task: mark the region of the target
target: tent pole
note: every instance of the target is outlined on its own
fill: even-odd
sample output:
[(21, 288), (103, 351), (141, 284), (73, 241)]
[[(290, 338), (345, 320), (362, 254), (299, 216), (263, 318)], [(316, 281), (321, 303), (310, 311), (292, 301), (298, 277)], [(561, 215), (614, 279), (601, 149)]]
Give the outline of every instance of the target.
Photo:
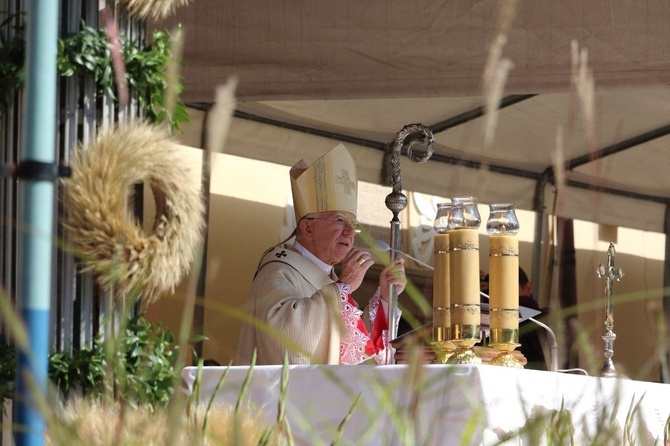
[[(211, 109), (207, 109), (205, 113), (201, 136), (202, 159), (201, 166), (201, 195), (204, 205), (204, 221), (202, 249), (196, 293), (198, 301), (194, 308), (192, 329), (194, 333), (199, 334), (204, 336), (206, 305), (205, 306), (207, 267), (208, 243), (208, 237), (210, 218), (211, 188), (211, 161), (212, 157), (208, 138), (207, 131), (211, 118)], [(198, 340), (195, 345), (194, 348), (199, 358), (203, 358), (203, 340)]]
[(537, 300), (539, 300), (540, 278), (542, 251), (542, 246), (545, 212), (545, 192), (546, 186), (553, 177), (553, 168), (546, 169), (536, 183), (534, 202), (534, 208), (536, 215), (534, 236), (533, 240), (531, 280), (533, 296)]
[(670, 354), (669, 347), (667, 343), (670, 333), (670, 203), (666, 208), (664, 224), (665, 242), (665, 251), (663, 273), (663, 321), (662, 327), (665, 331), (665, 334), (659, 333), (660, 336), (664, 336), (665, 341), (664, 345), (667, 351), (663, 352), (665, 363), (661, 365), (661, 382), (670, 383)]
[(19, 181), (19, 265), (17, 304), (27, 332), (28, 346), (17, 350), (16, 396), (15, 403), (17, 429), (15, 436), (16, 446), (44, 444), (45, 421), (35, 402), (46, 395), (47, 386), (50, 320), (51, 278), (54, 189), (54, 181), (57, 175), (55, 166), (56, 84), (57, 75), (56, 70), (59, 6), (59, 2), (51, 0), (33, 0), (28, 7), (26, 58), (26, 78), (24, 95), (23, 150), (17, 170)]

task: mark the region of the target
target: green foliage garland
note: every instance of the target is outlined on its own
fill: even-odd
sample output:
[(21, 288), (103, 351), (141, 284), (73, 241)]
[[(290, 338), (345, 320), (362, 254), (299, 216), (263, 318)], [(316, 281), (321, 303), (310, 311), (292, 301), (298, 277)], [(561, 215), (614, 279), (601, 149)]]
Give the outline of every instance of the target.
[[(160, 122), (167, 121), (170, 132), (176, 129), (181, 131), (181, 124), (189, 121), (185, 105), (181, 99), (177, 98), (173, 113), (169, 114), (165, 107), (165, 94), (168, 85), (167, 74), (165, 68), (172, 56), (169, 43), (170, 35), (164, 31), (154, 30), (153, 35), (153, 43), (145, 48), (141, 48), (121, 35), (121, 45), (126, 73), (125, 76), (129, 87), (136, 95), (150, 122)], [(100, 89), (111, 97), (116, 98), (115, 81), (109, 49), (109, 38), (106, 32), (82, 25), (82, 31), (59, 41), (58, 54), (58, 69), (62, 76), (68, 77), (75, 75), (93, 78)], [(179, 82), (175, 89), (178, 96), (183, 90), (183, 85)]]
[[(128, 87), (138, 100), (149, 121), (155, 123), (166, 122), (170, 133), (183, 130), (181, 125), (188, 122), (188, 115), (185, 103), (178, 97), (184, 90), (179, 78), (175, 80), (174, 90), (177, 97), (172, 111), (165, 110), (168, 80), (165, 68), (172, 58), (170, 43), (171, 35), (165, 31), (155, 30), (152, 35), (152, 43), (142, 49), (124, 36), (120, 37)], [(65, 77), (76, 76), (93, 79), (98, 87), (98, 91), (116, 100), (116, 86), (109, 46), (109, 38), (107, 32), (89, 27), (82, 23), (82, 31), (59, 40), (57, 66), (60, 75)], [(25, 47), (25, 24), (18, 18), (24, 14), (15, 14), (7, 17), (0, 25), (0, 114), (13, 102), (14, 95), (23, 87), (24, 79)]]

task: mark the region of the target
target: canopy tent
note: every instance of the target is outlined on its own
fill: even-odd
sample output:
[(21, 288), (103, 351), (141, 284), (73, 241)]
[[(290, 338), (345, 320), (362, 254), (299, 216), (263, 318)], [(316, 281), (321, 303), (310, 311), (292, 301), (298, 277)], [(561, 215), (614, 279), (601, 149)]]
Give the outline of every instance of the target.
[[(499, 20), (499, 2), (358, 2), (354, 1), (288, 2), (197, 0), (157, 27), (171, 28), (180, 23), (184, 31), (184, 99), (189, 103), (210, 104), (216, 88), (232, 75), (239, 76), (237, 118), (226, 150), (234, 154), (288, 165), (297, 158), (286, 151), (322, 153), (324, 147), (315, 138), (337, 139), (366, 148), (356, 151), (364, 180), (380, 183), (384, 152), (403, 125), (420, 121), (436, 133), (436, 153), (425, 167), (402, 163), (404, 185), (413, 190), (445, 196), (472, 192), (491, 202), (513, 198), (521, 208), (535, 209), (537, 181), (553, 181), (553, 175), (545, 176), (562, 157), (566, 184), (558, 210), (559, 215), (647, 230), (664, 231), (665, 212), (670, 195), (669, 158), (665, 156), (670, 130), (670, 90), (665, 85), (670, 77), (670, 10), (651, 0), (632, 5), (627, 2), (539, 1), (518, 3), (503, 52), (512, 62), (492, 146), (484, 146), (482, 74), (494, 29)], [(587, 49), (596, 84), (594, 140), (589, 142), (571, 81), (571, 41)], [(563, 148), (558, 148), (557, 135), (561, 135)]]
[[(424, 165), (401, 162), (404, 188), (440, 196), (475, 195), (485, 202), (514, 201), (520, 207), (544, 213), (558, 186), (557, 216), (666, 233), (670, 183), (666, 145), (670, 140), (670, 90), (666, 85), (670, 75), (670, 10), (663, 2), (589, 1), (578, 0), (521, 2), (501, 14), (499, 8), (514, 2), (412, 1), (246, 1), (196, 0), (156, 27), (171, 28), (181, 24), (184, 31), (184, 100), (193, 106), (206, 108), (213, 102), (215, 89), (232, 75), (238, 76), (238, 107), (226, 147), (227, 153), (289, 165), (301, 157), (313, 159), (343, 140), (356, 159), (360, 180), (384, 183), (388, 152), (395, 135), (404, 125), (419, 122), (431, 128), (436, 136), (435, 155)], [(492, 145), (484, 144), (485, 104), (482, 76), (496, 31), (503, 28), (511, 22), (502, 54), (513, 63), (505, 86)], [(574, 42), (588, 51), (588, 66), (595, 80), (594, 121), (585, 120), (571, 79)], [(539, 262), (539, 250), (533, 260)]]
[[(265, 100), (476, 96), (480, 94), (483, 67), (500, 17), (498, 9), (505, 2), (493, 1), (465, 2), (397, 1), (375, 0), (367, 2), (348, 0), (266, 2), (262, 0), (235, 1), (195, 0), (157, 27), (173, 27), (180, 23), (186, 33), (185, 58), (186, 98), (195, 101), (211, 101), (214, 87), (233, 73), (240, 77), (239, 96), (242, 101)], [(504, 51), (515, 65), (506, 88), (507, 94), (564, 92), (568, 89), (571, 58), (571, 43), (574, 39), (590, 51), (590, 63), (600, 87), (614, 88), (665, 85), (670, 70), (670, 56), (666, 42), (670, 34), (667, 24), (670, 12), (664, 2), (645, 0), (633, 4), (623, 1), (539, 0), (518, 3)]]

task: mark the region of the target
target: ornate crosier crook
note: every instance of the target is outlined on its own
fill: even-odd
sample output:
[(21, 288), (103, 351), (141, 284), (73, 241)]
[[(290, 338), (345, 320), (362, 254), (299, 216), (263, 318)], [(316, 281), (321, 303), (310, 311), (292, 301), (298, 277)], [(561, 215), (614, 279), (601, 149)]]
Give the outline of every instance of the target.
[(601, 370), (601, 377), (616, 377), (617, 373), (611, 358), (614, 353), (613, 345), (616, 335), (613, 330), (614, 325), (612, 295), (613, 284), (614, 280), (620, 281), (624, 274), (621, 268), (614, 268), (615, 254), (614, 244), (610, 243), (608, 250), (608, 258), (607, 267), (599, 263), (596, 271), (599, 278), (606, 277), (606, 308), (605, 331), (601, 338), (605, 341), (605, 348), (604, 355), (606, 359)]
[[(401, 150), (405, 143), (405, 139), (411, 136), (407, 151), (407, 156), (412, 162), (423, 163), (433, 155), (435, 139), (431, 130), (422, 124), (408, 124), (397, 133), (392, 145), (391, 164), (392, 172), (391, 172), (393, 192), (387, 196), (385, 202), (388, 209), (392, 211), (393, 217), (390, 223), (391, 227), (390, 237), (391, 255), (391, 262), (395, 261), (398, 255), (400, 223), (398, 214), (407, 207), (407, 198), (402, 192), (402, 185), (400, 167)], [(391, 285), (388, 320), (389, 334), (389, 342), (397, 337), (396, 317), (397, 311), (397, 290), (395, 285)], [(413, 144), (420, 142), (427, 147), (424, 156), (420, 158), (414, 156), (412, 150)], [(392, 347), (388, 347), (387, 365), (395, 363)]]

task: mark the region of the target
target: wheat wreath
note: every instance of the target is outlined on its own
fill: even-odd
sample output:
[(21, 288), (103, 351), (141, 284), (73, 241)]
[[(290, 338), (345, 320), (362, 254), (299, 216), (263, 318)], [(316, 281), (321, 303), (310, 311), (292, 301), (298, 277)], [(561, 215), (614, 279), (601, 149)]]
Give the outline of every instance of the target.
[[(64, 206), (63, 225), (76, 252), (80, 257), (86, 271), (92, 271), (103, 289), (112, 290), (119, 296), (140, 295), (145, 302), (153, 302), (166, 292), (172, 292), (189, 269), (200, 246), (204, 222), (202, 199), (189, 177), (192, 173), (187, 167), (179, 147), (162, 128), (139, 122), (118, 127), (99, 135), (89, 147), (78, 147), (71, 164), (73, 176), (63, 180), (62, 202)], [(145, 234), (139, 222), (130, 214), (129, 201), (136, 183), (151, 187), (156, 205), (156, 217), (150, 233)]]
[(155, 19), (164, 19), (174, 12), (177, 7), (186, 6), (190, 0), (121, 0), (121, 2), (126, 8), (130, 14), (141, 19), (146, 19), (147, 17), (151, 17)]

